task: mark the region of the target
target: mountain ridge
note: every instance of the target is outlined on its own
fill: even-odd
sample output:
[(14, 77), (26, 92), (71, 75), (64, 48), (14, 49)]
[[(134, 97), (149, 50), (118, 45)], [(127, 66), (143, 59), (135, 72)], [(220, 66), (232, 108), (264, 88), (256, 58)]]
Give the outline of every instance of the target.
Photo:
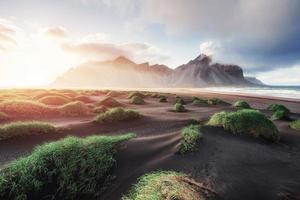
[(113, 60), (107, 61), (96, 61), (83, 63), (76, 67), (70, 69), (61, 76), (56, 79), (50, 86), (53, 87), (195, 87), (218, 86), (230, 85), (249, 86), (256, 85), (256, 83), (249, 80), (244, 77), (243, 70), (240, 66), (236, 65), (216, 63), (212, 62), (212, 58), (201, 53), (199, 56), (185, 64), (181, 65), (174, 69), (170, 68), (166, 65), (158, 64), (151, 65), (147, 62), (138, 64), (123, 56), (120, 56)]

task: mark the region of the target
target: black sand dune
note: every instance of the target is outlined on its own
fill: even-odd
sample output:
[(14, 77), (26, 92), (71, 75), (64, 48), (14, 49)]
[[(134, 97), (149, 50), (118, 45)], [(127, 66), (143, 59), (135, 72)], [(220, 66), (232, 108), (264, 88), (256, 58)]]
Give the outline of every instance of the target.
[[(272, 144), (260, 139), (255, 139), (244, 136), (236, 136), (220, 128), (204, 127), (202, 140), (198, 144), (196, 152), (185, 155), (177, 154), (180, 141), (180, 130), (194, 119), (205, 122), (213, 113), (225, 110), (233, 110), (232, 106), (211, 106), (199, 107), (188, 104), (186, 107), (190, 112), (182, 113), (167, 112), (172, 107), (175, 99), (173, 95), (167, 103), (158, 103), (158, 99), (147, 97), (145, 105), (131, 105), (125, 97), (119, 100), (128, 107), (138, 110), (146, 117), (137, 120), (103, 125), (92, 122), (92, 118), (72, 119), (61, 119), (56, 125), (61, 127), (60, 133), (35, 136), (18, 137), (0, 141), (0, 164), (1, 168), (16, 158), (29, 154), (35, 146), (49, 141), (53, 141), (71, 135), (83, 137), (96, 134), (103, 134), (107, 135), (134, 132), (139, 136), (121, 145), (117, 158), (117, 165), (112, 173), (117, 176), (100, 199), (118, 200), (137, 180), (142, 174), (156, 170), (173, 170), (185, 172), (192, 175), (194, 179), (198, 180), (214, 188), (216, 194), (216, 199), (238, 200), (243, 199), (299, 199), (300, 195), (300, 133), (288, 127), (288, 121), (275, 121), (281, 133), (281, 139), (279, 143)], [(253, 107), (262, 108), (275, 101), (266, 99), (246, 98)], [(293, 117), (299, 117), (299, 103), (281, 101), (285, 104), (294, 112)], [(226, 96), (226, 101), (233, 102), (238, 98)], [(191, 98), (186, 96), (185, 100), (189, 102)], [(262, 111), (269, 115), (268, 111)]]

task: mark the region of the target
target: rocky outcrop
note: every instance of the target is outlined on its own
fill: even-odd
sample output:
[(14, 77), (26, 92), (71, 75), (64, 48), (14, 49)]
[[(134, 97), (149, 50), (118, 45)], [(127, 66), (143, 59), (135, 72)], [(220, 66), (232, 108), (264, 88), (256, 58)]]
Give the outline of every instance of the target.
[(164, 65), (151, 65), (147, 63), (138, 64), (124, 57), (119, 57), (112, 61), (100, 62), (90, 62), (82, 64), (80, 66), (71, 69), (57, 79), (50, 87), (79, 87), (83, 88), (112, 87), (192, 87), (218, 86), (231, 85), (250, 85), (257, 84), (244, 78), (242, 67), (235, 65), (229, 65), (217, 63), (213, 63), (210, 57), (202, 54), (195, 59), (190, 61), (186, 64), (180, 66), (175, 69), (172, 69)]

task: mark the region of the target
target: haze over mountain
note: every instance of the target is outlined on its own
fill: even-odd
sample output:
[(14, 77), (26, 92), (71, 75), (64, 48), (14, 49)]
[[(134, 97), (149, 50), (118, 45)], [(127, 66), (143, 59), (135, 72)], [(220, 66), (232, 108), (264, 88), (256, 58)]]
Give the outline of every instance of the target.
[(53, 87), (114, 87), (194, 87), (217, 86), (227, 86), (231, 85), (248, 86), (260, 83), (253, 78), (249, 79), (245, 78), (243, 72), (242, 68), (236, 65), (215, 63), (213, 63), (211, 57), (201, 54), (200, 56), (174, 69), (172, 69), (165, 65), (158, 65), (160, 64), (151, 65), (148, 63), (144, 63), (138, 64), (130, 60), (125, 57), (121, 56), (112, 61), (96, 62), (89, 62), (82, 64), (77, 67), (70, 69), (61, 76), (56, 79), (50, 86)]

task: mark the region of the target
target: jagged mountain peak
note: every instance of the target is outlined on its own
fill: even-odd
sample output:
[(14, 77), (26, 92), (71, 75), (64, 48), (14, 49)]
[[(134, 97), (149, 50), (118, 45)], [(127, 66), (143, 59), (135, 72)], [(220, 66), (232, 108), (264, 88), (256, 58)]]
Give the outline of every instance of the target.
[(126, 57), (124, 56), (120, 56), (116, 58), (113, 62), (118, 64), (129, 65), (133, 65), (137, 64), (135, 63)]

